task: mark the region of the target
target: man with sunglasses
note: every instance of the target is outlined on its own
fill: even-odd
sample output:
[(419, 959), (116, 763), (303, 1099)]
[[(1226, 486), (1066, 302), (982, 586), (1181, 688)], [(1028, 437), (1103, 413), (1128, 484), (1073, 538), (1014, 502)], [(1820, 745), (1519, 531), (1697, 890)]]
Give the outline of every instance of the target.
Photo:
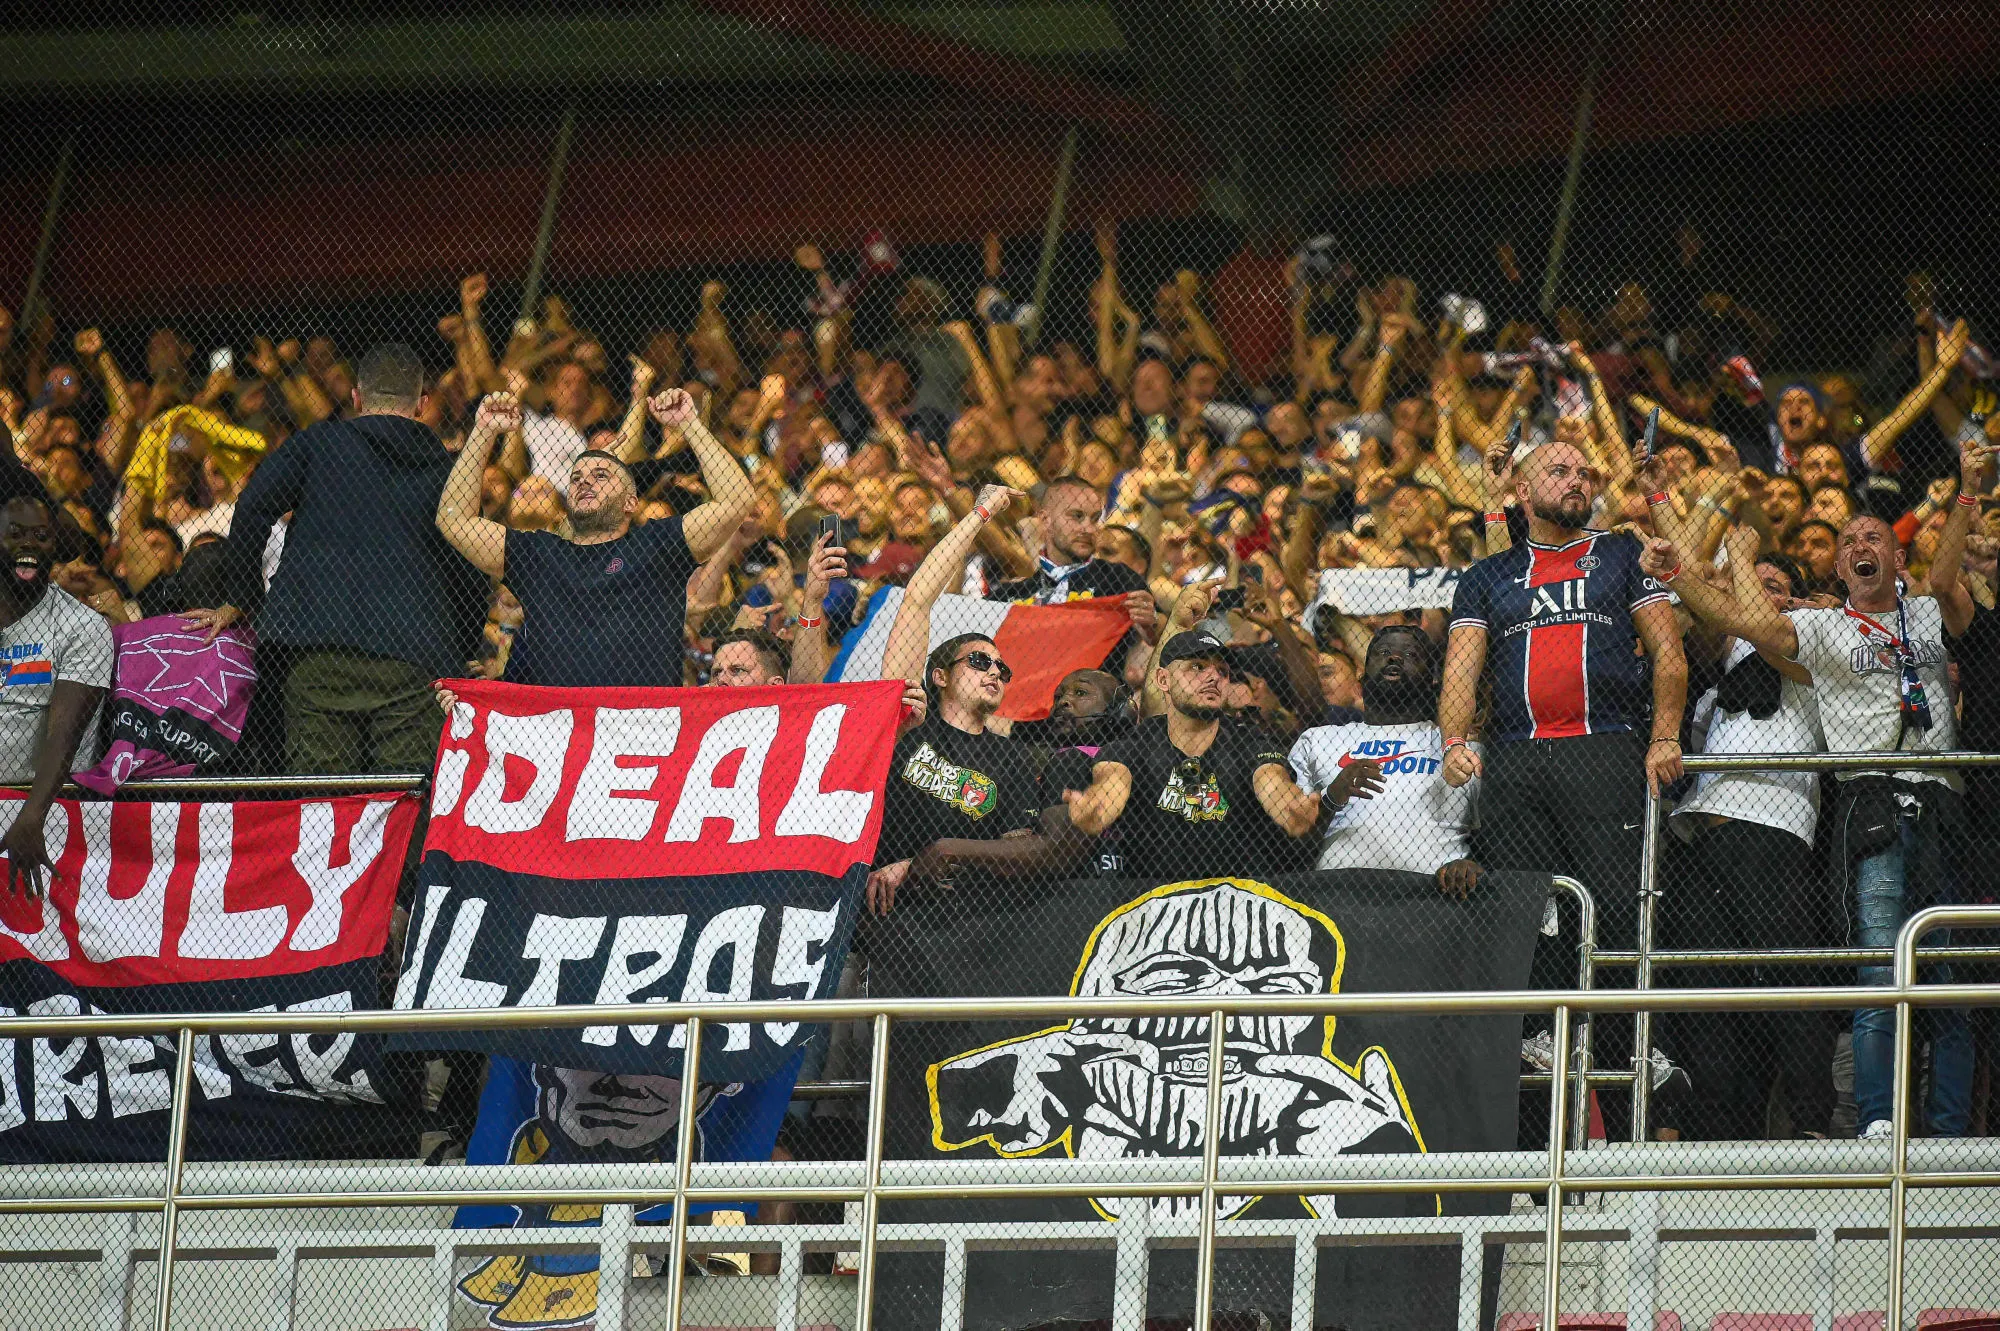
[(1069, 833), (1060, 816), (1044, 819), (1030, 747), (1013, 737), (988, 731), (988, 723), (1000, 707), (1013, 674), (993, 640), (981, 633), (958, 633), (925, 654), (936, 599), (962, 570), (979, 532), (1020, 495), (1006, 486), (983, 486), (974, 507), (941, 539), (912, 574), (884, 652), (883, 676), (921, 683), (931, 702), (930, 718), (904, 735), (895, 749), (885, 795), (877, 864), (867, 886), (867, 904), (877, 915), (887, 915), (906, 880), (946, 884), (977, 876), (1010, 877), (1059, 869), (1078, 858), (1087, 843)]
[[(1205, 631), (1174, 632), (1157, 651), (1149, 700), (1164, 695), (1164, 715), (1149, 716), (1131, 735), (1104, 746), (1098, 753), (1088, 791), (1065, 791), (1070, 821), (1078, 831), (1094, 837), (1117, 825), (1127, 873), (1159, 882), (1227, 875), (1261, 875), (1310, 866), (1298, 840), (1317, 824), (1320, 800), (1295, 786), (1285, 749), (1257, 729), (1225, 721), (1225, 687), (1231, 678), (1227, 647)], [(1204, 583), (1184, 590), (1169, 625), (1184, 628), (1206, 616), (1211, 587)]]

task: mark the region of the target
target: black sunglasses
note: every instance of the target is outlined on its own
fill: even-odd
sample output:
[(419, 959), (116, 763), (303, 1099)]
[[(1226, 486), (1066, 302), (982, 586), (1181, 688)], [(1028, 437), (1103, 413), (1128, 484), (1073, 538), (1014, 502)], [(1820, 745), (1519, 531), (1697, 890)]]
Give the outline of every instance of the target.
[(1013, 673), (1008, 665), (994, 656), (982, 651), (974, 650), (954, 661), (954, 665), (962, 663), (979, 673), (997, 669), (1002, 684), (1011, 682)]

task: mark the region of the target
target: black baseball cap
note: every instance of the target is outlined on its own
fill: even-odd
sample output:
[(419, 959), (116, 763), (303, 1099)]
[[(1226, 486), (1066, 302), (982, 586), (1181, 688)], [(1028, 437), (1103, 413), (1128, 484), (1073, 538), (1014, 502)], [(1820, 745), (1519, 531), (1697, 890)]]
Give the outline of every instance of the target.
[(1161, 652), (1160, 663), (1163, 667), (1179, 661), (1199, 659), (1214, 659), (1227, 663), (1231, 656), (1226, 645), (1210, 633), (1202, 631), (1185, 631), (1170, 638)]

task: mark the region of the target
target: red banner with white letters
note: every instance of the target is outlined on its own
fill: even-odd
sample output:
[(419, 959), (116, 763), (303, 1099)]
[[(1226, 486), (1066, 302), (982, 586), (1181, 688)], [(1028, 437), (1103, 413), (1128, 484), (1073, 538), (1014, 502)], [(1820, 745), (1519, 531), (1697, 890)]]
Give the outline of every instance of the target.
[(570, 879), (700, 876), (790, 870), (837, 876), (873, 857), (881, 820), (881, 795), (900, 716), (902, 682), (708, 689), (560, 689), (481, 681), (452, 681), (459, 699), (441, 741), (425, 850), (510, 871)]
[[(416, 797), (358, 797), (246, 803), (151, 803), (60, 800), (50, 807), (44, 831), (55, 874), (44, 900), (0, 893), (0, 964), (21, 958), (42, 964), (70, 984), (86, 988), (177, 984), (295, 974), (379, 955), (386, 945), (390, 913), (418, 807)], [(11, 823), (19, 797), (0, 797), (0, 828)]]

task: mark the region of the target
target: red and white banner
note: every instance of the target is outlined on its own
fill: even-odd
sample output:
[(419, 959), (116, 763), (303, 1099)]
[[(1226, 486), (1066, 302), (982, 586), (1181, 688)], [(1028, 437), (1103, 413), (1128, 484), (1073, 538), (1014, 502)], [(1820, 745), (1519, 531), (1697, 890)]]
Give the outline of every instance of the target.
[[(56, 874), (43, 901), (0, 893), (0, 963), (21, 959), (40, 963), (70, 984), (89, 989), (230, 980), (294, 974), (379, 955), (385, 947), (390, 911), (418, 809), (415, 797), (358, 796), (308, 801), (198, 804), (59, 801), (50, 808), (44, 833)], [(0, 827), (11, 825), (19, 796), (0, 796)]]
[(796, 870), (838, 877), (854, 865), (871, 862), (881, 821), (881, 791), (900, 717), (900, 683), (693, 689), (558, 689), (479, 681), (452, 681), (460, 699), (440, 743), (425, 850), (507, 871), (570, 879), (632, 879)]

